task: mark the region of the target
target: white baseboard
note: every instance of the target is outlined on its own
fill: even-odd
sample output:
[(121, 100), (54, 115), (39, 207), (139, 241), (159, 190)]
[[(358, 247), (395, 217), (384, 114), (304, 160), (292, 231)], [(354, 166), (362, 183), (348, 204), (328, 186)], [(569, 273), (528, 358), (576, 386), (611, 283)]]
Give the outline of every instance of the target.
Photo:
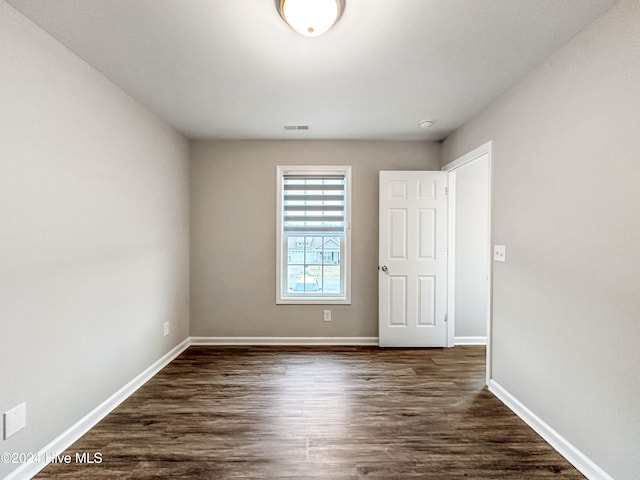
[(546, 423), (495, 381), (491, 379), (488, 386), (490, 391), (557, 451), (589, 480), (613, 480), (613, 478), (602, 469), (550, 426)]
[(3, 479), (6, 480), (15, 480), (30, 479), (43, 469), (53, 458), (63, 452), (98, 423), (125, 400), (178, 356), (189, 347), (190, 343), (187, 338), (112, 395), (106, 400), (39, 451), (37, 455), (37, 462), (23, 464)]
[(204, 346), (214, 346), (219, 345), (234, 346), (267, 346), (271, 345), (276, 346), (378, 346), (378, 337), (190, 337), (191, 345)]
[(454, 339), (454, 345), (487, 345), (487, 336), (472, 337), (474, 336), (455, 336)]

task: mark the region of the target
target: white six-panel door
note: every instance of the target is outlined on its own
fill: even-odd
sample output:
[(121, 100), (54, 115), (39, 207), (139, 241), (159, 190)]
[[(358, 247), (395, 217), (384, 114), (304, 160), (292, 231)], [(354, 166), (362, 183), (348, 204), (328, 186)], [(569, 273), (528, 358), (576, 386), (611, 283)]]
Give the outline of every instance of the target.
[(379, 344), (383, 347), (444, 347), (447, 343), (446, 307), (447, 303), (447, 201), (446, 197), (447, 173), (428, 171), (380, 171), (379, 213)]

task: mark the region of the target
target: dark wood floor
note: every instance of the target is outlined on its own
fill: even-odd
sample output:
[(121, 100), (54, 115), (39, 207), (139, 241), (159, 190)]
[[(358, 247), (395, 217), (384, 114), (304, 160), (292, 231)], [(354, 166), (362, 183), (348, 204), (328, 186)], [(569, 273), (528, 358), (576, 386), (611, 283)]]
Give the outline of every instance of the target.
[(343, 479), (374, 478), (395, 479), (413, 478), (446, 480), (477, 479), (581, 479), (585, 478), (484, 388), (484, 347), (457, 347), (450, 349), (386, 349), (354, 347), (224, 347), (191, 347), (75, 444), (67, 453), (102, 453), (102, 464), (51, 464), (36, 478), (41, 479), (261, 479), (292, 478)]

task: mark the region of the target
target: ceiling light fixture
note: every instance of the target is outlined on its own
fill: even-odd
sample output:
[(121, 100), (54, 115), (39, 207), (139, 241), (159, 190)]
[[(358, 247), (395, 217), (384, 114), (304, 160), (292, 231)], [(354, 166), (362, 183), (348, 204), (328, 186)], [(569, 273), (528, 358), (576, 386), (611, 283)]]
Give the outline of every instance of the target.
[(340, 18), (344, 9), (344, 0), (276, 0), (277, 8), (282, 18), (296, 31), (302, 35), (310, 37), (320, 36), (328, 31)]

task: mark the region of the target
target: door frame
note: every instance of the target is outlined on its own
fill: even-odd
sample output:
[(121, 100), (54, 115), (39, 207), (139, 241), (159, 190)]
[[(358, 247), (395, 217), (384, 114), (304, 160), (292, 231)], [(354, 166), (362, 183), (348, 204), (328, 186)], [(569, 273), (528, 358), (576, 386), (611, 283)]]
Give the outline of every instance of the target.
[(448, 319), (448, 327), (447, 346), (451, 347), (455, 346), (455, 289), (456, 285), (455, 278), (455, 239), (455, 215), (456, 189), (455, 170), (476, 160), (486, 155), (488, 162), (488, 183), (487, 187), (488, 193), (488, 246), (487, 259), (488, 284), (486, 346), (486, 378), (487, 386), (492, 376), (492, 327), (493, 269), (492, 252), (493, 248), (492, 225), (493, 142), (489, 141), (442, 167), (441, 170), (449, 173), (448, 180), (448, 295), (447, 303)]

